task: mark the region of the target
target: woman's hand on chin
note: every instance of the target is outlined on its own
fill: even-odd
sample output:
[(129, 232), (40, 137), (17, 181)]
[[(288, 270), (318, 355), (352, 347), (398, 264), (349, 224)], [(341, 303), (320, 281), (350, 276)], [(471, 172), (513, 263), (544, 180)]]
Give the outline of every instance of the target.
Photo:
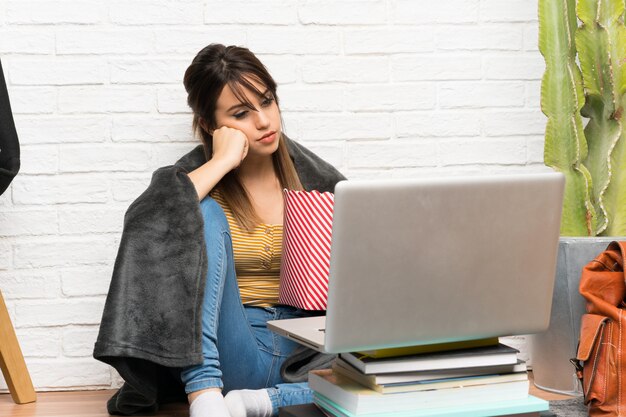
[(223, 126), (213, 132), (213, 157), (204, 164), (188, 174), (196, 190), (199, 200), (207, 196), (210, 192), (226, 174), (239, 166), (248, 153), (248, 149), (249, 145), (247, 136), (240, 130)]
[(249, 144), (248, 139), (243, 131), (225, 126), (223, 126), (213, 131), (213, 158), (222, 162), (232, 169), (234, 169), (238, 167), (248, 154)]

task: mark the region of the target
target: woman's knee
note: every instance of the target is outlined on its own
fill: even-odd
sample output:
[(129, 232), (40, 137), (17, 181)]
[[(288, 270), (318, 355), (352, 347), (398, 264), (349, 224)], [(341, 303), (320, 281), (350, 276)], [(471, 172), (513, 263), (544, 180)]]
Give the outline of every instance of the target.
[(217, 201), (208, 196), (200, 201), (200, 208), (205, 225), (205, 232), (219, 232), (217, 233), (229, 232), (228, 222), (222, 208)]

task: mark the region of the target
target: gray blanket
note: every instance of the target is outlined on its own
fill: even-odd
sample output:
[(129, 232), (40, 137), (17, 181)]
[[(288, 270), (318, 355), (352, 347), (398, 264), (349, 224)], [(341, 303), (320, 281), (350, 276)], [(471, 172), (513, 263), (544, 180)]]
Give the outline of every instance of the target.
[[(201, 305), (203, 299), (207, 260), (203, 231), (203, 221), (194, 187), (186, 174), (206, 162), (203, 146), (198, 146), (174, 164), (155, 171), (148, 189), (132, 203), (126, 212), (120, 245), (93, 355), (97, 359), (114, 366), (126, 383), (108, 402), (108, 413), (125, 415), (152, 413), (158, 410), (158, 403), (185, 398), (179, 376), (180, 368), (202, 362), (201, 341)], [(333, 167), (301, 145), (286, 138), (288, 149), (305, 190), (333, 191), (337, 182), (346, 178)], [(309, 354), (311, 361), (302, 362), (303, 352), (298, 352), (299, 356), (289, 363), (306, 366), (310, 362), (322, 367), (330, 359)], [(287, 379), (298, 380), (303, 372), (296, 368)]]

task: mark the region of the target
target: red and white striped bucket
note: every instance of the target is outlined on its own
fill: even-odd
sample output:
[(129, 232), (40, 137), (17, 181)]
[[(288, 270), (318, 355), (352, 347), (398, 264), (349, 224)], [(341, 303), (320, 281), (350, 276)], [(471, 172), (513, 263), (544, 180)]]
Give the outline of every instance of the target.
[(327, 305), (328, 282), (330, 263), (330, 254), (334, 195), (329, 192), (309, 191), (283, 190), (285, 204), (284, 213), (283, 240), (283, 249), (280, 278), (279, 303), (289, 305), (308, 310), (325, 310)]

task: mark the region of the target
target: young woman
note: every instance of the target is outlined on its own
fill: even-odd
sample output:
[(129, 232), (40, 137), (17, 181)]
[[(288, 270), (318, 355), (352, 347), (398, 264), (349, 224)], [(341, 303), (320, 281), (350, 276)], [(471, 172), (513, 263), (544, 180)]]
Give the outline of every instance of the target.
[(184, 83), (194, 115), (193, 127), (203, 141), (203, 156), (194, 150), (174, 165), (157, 170), (149, 188), (129, 208), (94, 356), (114, 366), (127, 382), (109, 402), (109, 411), (130, 414), (155, 406), (161, 395), (163, 368), (177, 371), (190, 401), (190, 417), (270, 417), (282, 406), (310, 402), (312, 397), (306, 382), (284, 383), (281, 366), (296, 347), (295, 343), (273, 334), (265, 327), (268, 320), (306, 316), (309, 312), (278, 304), (278, 287), (281, 256), (283, 209), (282, 188), (330, 191), (343, 176), (331, 166), (283, 134), (282, 122), (275, 82), (260, 61), (246, 48), (211, 44), (199, 52), (185, 73)]

